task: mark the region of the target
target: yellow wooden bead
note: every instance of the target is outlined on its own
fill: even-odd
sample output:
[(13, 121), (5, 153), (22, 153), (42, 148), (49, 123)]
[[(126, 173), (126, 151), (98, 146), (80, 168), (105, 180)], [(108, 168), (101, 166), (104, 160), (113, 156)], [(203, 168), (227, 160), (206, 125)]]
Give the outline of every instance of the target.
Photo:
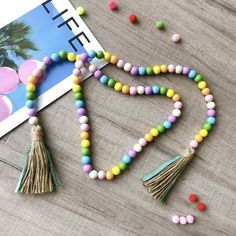
[(104, 58), (106, 61), (110, 61), (111, 57), (111, 54), (109, 52), (105, 52), (104, 54)]
[(202, 90), (202, 89), (206, 88), (206, 84), (207, 85), (205, 81), (202, 81), (198, 83), (198, 88)]
[(202, 94), (205, 96), (209, 94), (210, 94), (210, 89), (209, 88), (205, 88), (202, 90)]
[(106, 171), (106, 179), (109, 180), (113, 179), (114, 176), (112, 172), (110, 171)]
[(77, 84), (74, 84), (72, 88), (72, 90), (74, 93), (82, 91), (81, 90), (81, 86)]
[(90, 141), (88, 140), (82, 140), (81, 143), (81, 147), (84, 148), (88, 148), (90, 145)]
[(27, 83), (26, 90), (26, 91), (31, 92), (35, 92), (36, 88), (35, 84), (31, 83), (29, 83), (28, 85)]
[(151, 142), (153, 139), (153, 138), (152, 134), (149, 133), (145, 135), (145, 138), (147, 142)]
[(111, 64), (117, 64), (118, 60), (118, 57), (114, 55), (112, 55), (110, 60)]
[(202, 142), (203, 138), (201, 135), (197, 134), (196, 136), (195, 134), (194, 140), (198, 142)]
[(161, 66), (161, 71), (162, 73), (166, 73), (168, 70), (168, 66), (164, 64), (162, 65)]
[(122, 93), (127, 94), (129, 93), (129, 86), (128, 85), (124, 85), (122, 88)]
[(151, 129), (150, 133), (153, 137), (157, 137), (159, 133), (158, 130), (159, 129), (154, 128), (152, 129)]
[(209, 132), (205, 129), (201, 129), (199, 132), (199, 136), (200, 135), (203, 137), (207, 137), (208, 133)]
[(111, 172), (113, 173), (111, 174), (118, 175), (119, 175), (121, 171), (120, 170), (119, 166), (113, 166)]
[(75, 61), (76, 57), (75, 53), (71, 52), (70, 51), (67, 55), (67, 59), (72, 62)]
[(84, 131), (85, 132), (81, 132), (80, 137), (82, 140), (87, 140), (89, 137), (89, 133)]
[(161, 69), (159, 65), (157, 65), (153, 67), (154, 74), (159, 74), (161, 71)]
[(121, 83), (117, 82), (114, 87), (115, 91), (121, 91), (123, 86)]
[(167, 93), (167, 97), (172, 98), (173, 97), (175, 93), (173, 89), (168, 89)]
[(74, 76), (73, 76), (72, 80), (74, 84), (79, 84), (80, 82), (80, 77)]
[(32, 75), (28, 77), (28, 83), (35, 84), (38, 82), (38, 78)]
[(174, 94), (174, 96), (172, 98), (173, 101), (175, 102), (180, 100), (181, 98), (179, 94)]

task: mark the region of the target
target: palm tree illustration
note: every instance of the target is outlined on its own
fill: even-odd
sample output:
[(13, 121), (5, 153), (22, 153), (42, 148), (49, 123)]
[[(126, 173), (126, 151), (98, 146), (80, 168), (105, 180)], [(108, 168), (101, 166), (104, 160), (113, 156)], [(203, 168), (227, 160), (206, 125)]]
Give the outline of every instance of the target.
[(34, 43), (29, 37), (29, 36), (31, 32), (31, 27), (26, 25), (24, 22), (13, 22), (0, 29), (0, 67), (3, 66), (11, 67), (13, 69), (17, 70), (17, 65), (13, 59), (18, 57), (21, 58), (25, 60), (29, 59), (31, 57), (30, 52), (31, 50), (36, 51), (38, 50)]

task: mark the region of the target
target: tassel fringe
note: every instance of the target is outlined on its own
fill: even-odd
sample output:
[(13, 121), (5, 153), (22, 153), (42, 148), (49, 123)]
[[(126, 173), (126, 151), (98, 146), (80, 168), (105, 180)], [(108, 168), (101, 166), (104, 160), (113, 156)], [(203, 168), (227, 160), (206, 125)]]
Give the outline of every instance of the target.
[(34, 125), (31, 130), (31, 136), (32, 142), (30, 147), (27, 153), (27, 155), (23, 169), (18, 182), (16, 188), (15, 192), (19, 192), (29, 194), (40, 194), (54, 191), (56, 189), (59, 187), (59, 183), (57, 179), (55, 170), (53, 165), (51, 156), (45, 145), (43, 141), (43, 137), (42, 128), (38, 125)]
[(173, 159), (169, 160), (161, 165), (161, 166), (149, 174), (143, 177), (143, 183), (147, 190), (154, 197), (152, 198), (158, 199), (163, 203), (165, 203), (171, 190), (172, 190), (177, 182), (177, 181), (185, 169), (192, 158), (195, 151), (193, 148), (189, 148), (185, 150), (181, 156), (177, 156)]

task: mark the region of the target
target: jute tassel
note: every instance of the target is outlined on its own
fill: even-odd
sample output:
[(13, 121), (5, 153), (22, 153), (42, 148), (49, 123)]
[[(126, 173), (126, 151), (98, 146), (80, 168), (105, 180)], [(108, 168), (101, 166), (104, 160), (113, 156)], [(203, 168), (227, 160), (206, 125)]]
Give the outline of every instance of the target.
[(42, 128), (38, 125), (34, 125), (31, 130), (31, 138), (32, 142), (30, 147), (27, 153), (27, 155), (23, 169), (18, 182), (16, 188), (15, 192), (20, 192), (28, 194), (40, 194), (50, 192), (59, 187), (59, 183), (57, 179), (55, 169), (54, 169), (51, 156), (48, 150), (47, 150), (43, 141), (43, 135)]
[(143, 177), (144, 185), (147, 189), (147, 191), (154, 197), (152, 198), (158, 199), (163, 203), (165, 203), (170, 192), (175, 185), (177, 181), (192, 158), (194, 153), (194, 149), (190, 148), (189, 148), (185, 150), (181, 156), (177, 156), (173, 159), (169, 160), (161, 165), (161, 166), (152, 172), (147, 175)]

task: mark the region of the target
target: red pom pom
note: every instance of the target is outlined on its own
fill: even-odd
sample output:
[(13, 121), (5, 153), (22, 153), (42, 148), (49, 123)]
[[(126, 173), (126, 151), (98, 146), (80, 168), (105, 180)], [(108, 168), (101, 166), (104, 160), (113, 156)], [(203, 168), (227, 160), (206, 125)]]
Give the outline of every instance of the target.
[(137, 22), (137, 18), (135, 14), (131, 14), (129, 17), (130, 22), (132, 23), (136, 23)]
[(188, 198), (190, 202), (193, 202), (194, 203), (198, 201), (198, 196), (195, 194), (190, 194)]
[(206, 209), (206, 205), (203, 203), (198, 203), (197, 205), (197, 209), (200, 211), (205, 211)]

